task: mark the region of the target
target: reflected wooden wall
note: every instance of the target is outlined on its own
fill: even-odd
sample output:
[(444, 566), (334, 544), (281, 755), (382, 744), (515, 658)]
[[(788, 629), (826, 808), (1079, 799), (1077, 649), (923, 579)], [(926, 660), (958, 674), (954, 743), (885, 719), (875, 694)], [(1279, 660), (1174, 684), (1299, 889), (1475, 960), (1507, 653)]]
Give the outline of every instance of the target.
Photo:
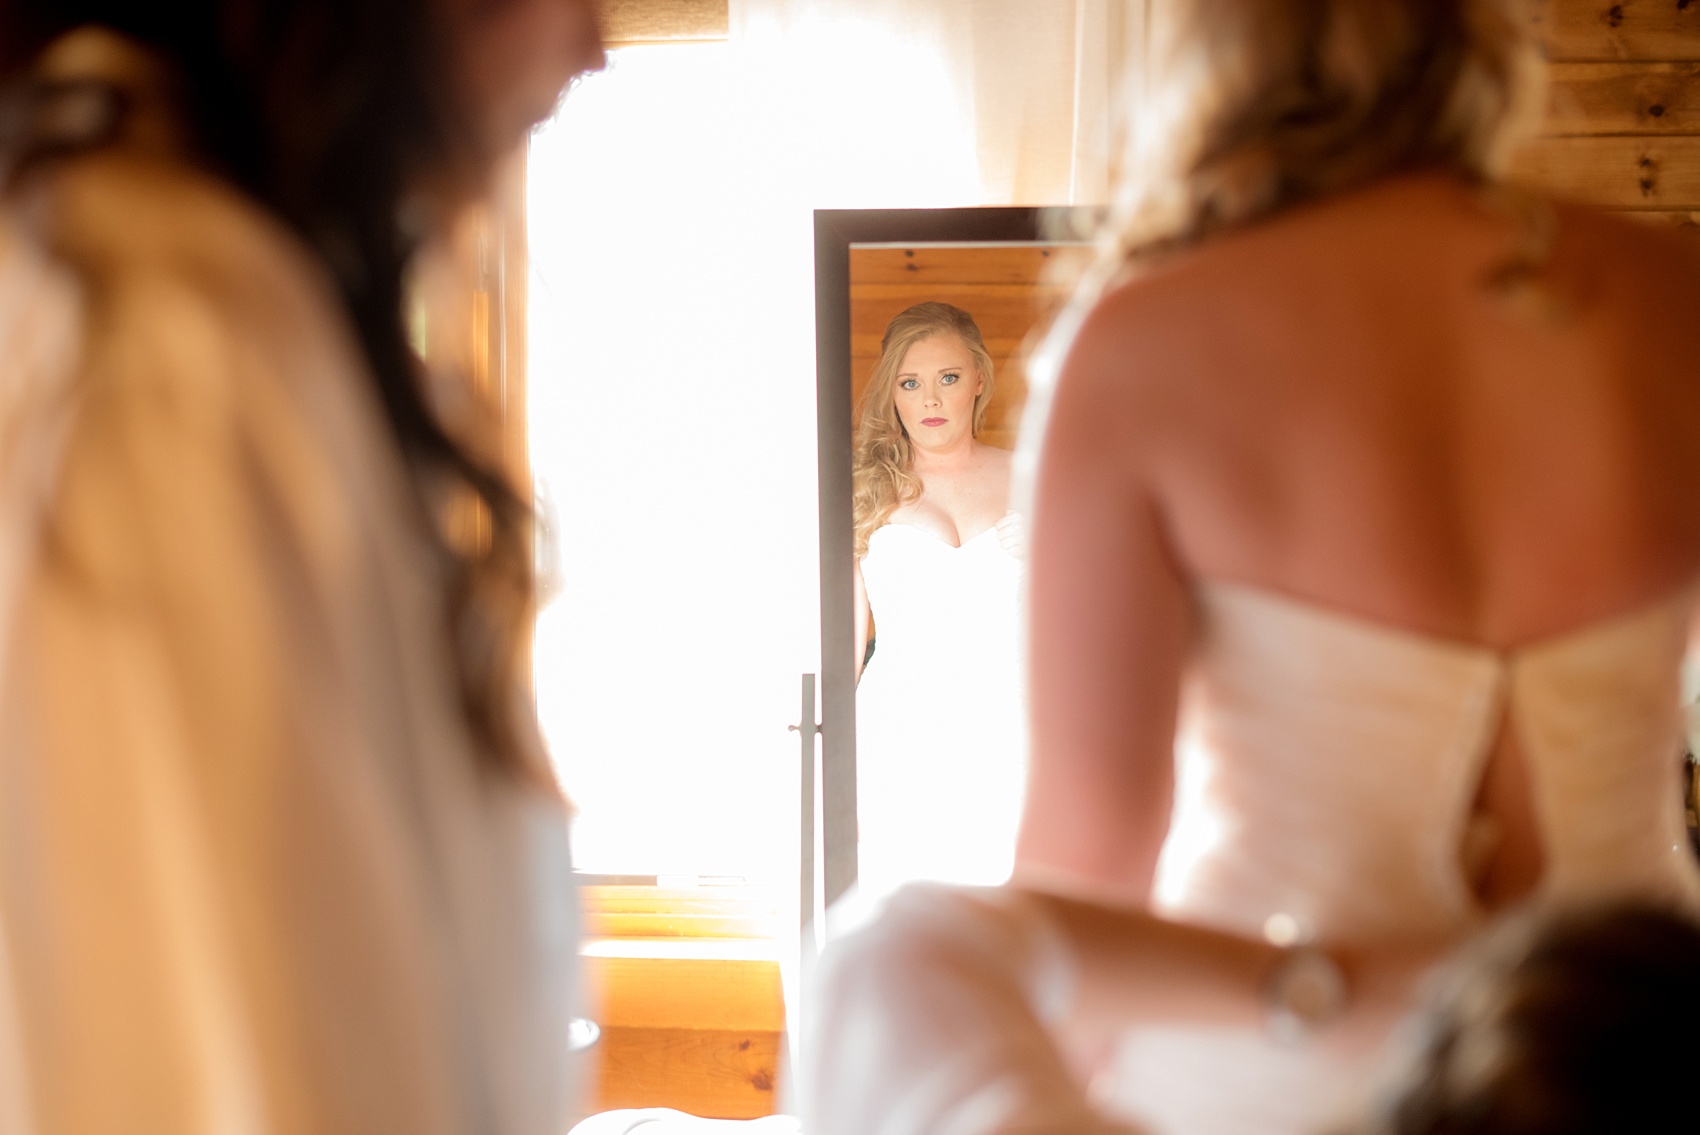
[(881, 338), (890, 319), (910, 305), (936, 299), (961, 307), (975, 317), (994, 363), (994, 392), (980, 440), (1000, 448), (1013, 448), (1027, 388), (1022, 352), (1029, 335), (1043, 326), (1069, 297), (1077, 272), (1091, 253), (1085, 247), (1065, 245), (1027, 245), (964, 247), (918, 245), (910, 247), (881, 246), (851, 249), (851, 314), (853, 405), (857, 406), (879, 356)]
[(1549, 109), (1541, 136), (1524, 147), (1514, 164), (1517, 179), (1559, 195), (1684, 226), (1700, 228), (1700, 3), (1683, 0), (1535, 0), (1533, 17), (1552, 64)]

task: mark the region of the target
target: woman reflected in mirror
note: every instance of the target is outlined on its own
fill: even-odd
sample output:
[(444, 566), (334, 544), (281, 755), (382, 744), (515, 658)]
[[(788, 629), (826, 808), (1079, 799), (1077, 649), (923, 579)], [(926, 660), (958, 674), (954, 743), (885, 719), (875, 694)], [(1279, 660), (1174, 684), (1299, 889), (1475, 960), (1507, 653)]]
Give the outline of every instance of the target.
[(944, 302), (914, 304), (891, 321), (860, 407), (853, 472), (858, 709), (859, 885), (866, 896), (913, 877), (989, 883), (1008, 877), (1024, 764), (1016, 609), (1024, 557), (1021, 517), (1010, 510), (1011, 454), (979, 440), (994, 387), (993, 363), (980, 330), (969, 313)]

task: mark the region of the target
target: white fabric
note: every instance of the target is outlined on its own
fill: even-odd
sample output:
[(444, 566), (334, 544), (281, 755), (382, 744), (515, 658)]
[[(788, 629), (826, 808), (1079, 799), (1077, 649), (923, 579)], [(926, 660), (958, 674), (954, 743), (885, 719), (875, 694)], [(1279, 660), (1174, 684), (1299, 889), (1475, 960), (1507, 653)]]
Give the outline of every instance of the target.
[(805, 1130), (811, 1135), (1105, 1135), (1129, 1130), (1094, 1112), (1047, 1031), (1047, 1024), (1071, 1002), (1073, 975), (1068, 956), (1041, 914), (1015, 892), (915, 884), (893, 894), (873, 921), (837, 939), (825, 954), (808, 1025)]
[[(1159, 868), (1156, 906), (1175, 918), (1258, 937), (1270, 915), (1285, 914), (1327, 942), (1354, 943), (1465, 931), (1482, 916), (1462, 873), (1460, 848), (1487, 757), (1502, 728), (1514, 728), (1527, 767), (1546, 854), (1542, 896), (1560, 901), (1629, 894), (1693, 903), (1700, 884), (1686, 837), (1678, 779), (1682, 727), (1678, 678), (1694, 596), (1689, 591), (1509, 654), (1394, 629), (1256, 589), (1212, 583), (1199, 590), (1203, 629), (1184, 695), (1174, 822)], [(1363, 1068), (1326, 1065), (1306, 1049), (1279, 1049), (1260, 1036), (1216, 1030), (1164, 1028), (1130, 1034), (1119, 1059), (1118, 1106), (1161, 1132), (1212, 1135), (1314, 1132), (1355, 1106)]]
[(1024, 685), (1021, 679), (1018, 608), (1023, 565), (1001, 547), (996, 529), (988, 529), (957, 548), (910, 524), (888, 524), (873, 532), (861, 568), (876, 629), (876, 648), (857, 690), (858, 887), (865, 899), (877, 897), (906, 881), (924, 879), (962, 883), (1001, 883), (1010, 873), (1024, 785), (1026, 746)]
[(110, 153), (70, 163), (30, 216), (52, 218), (50, 258), (15, 215), (0, 216), (0, 968), (0, 1123), (8, 1134), (215, 1133), (558, 1133), (566, 1116), (565, 1031), (571, 1015), (576, 922), (563, 806), (482, 765), (458, 713), (435, 576), (398, 458), (331, 290), (291, 237), (227, 189), (168, 161)]
[[(1108, 200), (1107, 154), (1122, 77), (1143, 60), (1149, 0), (795, 0), (731, 0), (730, 25), (732, 41), (820, 55), (802, 70), (840, 79), (840, 53), (851, 50), (860, 56), (851, 72), (867, 76), (863, 86), (789, 93), (809, 106), (879, 106), (886, 92), (865, 88), (893, 82), (916, 93), (911, 121), (902, 127), (927, 129), (941, 145), (953, 148), (959, 138), (970, 138), (980, 192), (976, 198), (950, 202), (961, 205), (1034, 205), (1101, 204)], [(927, 55), (929, 70), (890, 78), (880, 71), (897, 50)], [(941, 79), (954, 97), (943, 118), (932, 85)], [(917, 183), (912, 191), (922, 197), (894, 205), (933, 204), (928, 184)], [(922, 182), (930, 182), (948, 171), (932, 170)], [(841, 207), (866, 207), (865, 203), (843, 201)]]
[[(1517, 730), (1547, 854), (1541, 897), (1558, 902), (1631, 894), (1695, 904), (1700, 878), (1687, 845), (1677, 776), (1682, 724), (1678, 675), (1695, 598), (1691, 590), (1508, 654), (1398, 630), (1255, 589), (1211, 583), (1199, 589), (1203, 629), (1184, 695), (1175, 826), (1160, 865), (1158, 904), (1173, 917), (1257, 937), (1271, 914), (1285, 914), (1326, 941), (1355, 943), (1469, 930), (1481, 916), (1461, 875), (1460, 844), (1487, 757), (1503, 726)], [(808, 1055), (811, 1135), (1086, 1133), (1104, 1129), (1065, 1070), (1043, 1023), (1059, 963), (1038, 914), (1013, 895), (915, 887), (898, 893), (877, 919), (837, 941), (824, 959)], [(1260, 1030), (1162, 1027), (1130, 1030), (1119, 1051), (1105, 1110), (1158, 1135), (1314, 1135), (1350, 1119), (1369, 1083), (1373, 1049), (1351, 1058), (1271, 1043)]]
[(1514, 729), (1527, 766), (1545, 849), (1544, 895), (1558, 900), (1635, 893), (1682, 901), (1695, 895), (1696, 873), (1687, 845), (1678, 778), (1683, 729), (1679, 676), (1694, 598), (1690, 590), (1508, 654), (1395, 629), (1256, 589), (1214, 583), (1201, 589), (1203, 633), (1186, 692), (1177, 756), (1180, 782), (1173, 830), (1158, 872), (1157, 903), (1171, 915), (1255, 936), (1272, 913), (1290, 914), (1333, 942), (1366, 942), (1416, 931), (1462, 931), (1479, 915), (1459, 863), (1464, 830), (1489, 752), (1504, 728)]
[(776, 1115), (753, 1120), (721, 1120), (697, 1117), (672, 1109), (657, 1108), (653, 1109), (622, 1109), (593, 1115), (576, 1125), (568, 1135), (798, 1135), (800, 1128), (797, 1118), (786, 1115)]

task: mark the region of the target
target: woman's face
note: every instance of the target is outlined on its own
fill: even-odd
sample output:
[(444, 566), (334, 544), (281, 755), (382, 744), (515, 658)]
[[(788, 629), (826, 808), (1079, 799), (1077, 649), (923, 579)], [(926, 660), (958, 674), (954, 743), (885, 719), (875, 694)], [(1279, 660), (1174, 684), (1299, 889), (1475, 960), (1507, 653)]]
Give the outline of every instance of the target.
[(521, 142), (529, 130), (549, 116), (568, 82), (582, 74), (601, 69), (606, 62), (601, 38), (598, 0), (439, 0), (445, 5), (452, 56), (483, 147), (491, 156), (508, 152)]
[(938, 332), (913, 344), (900, 362), (894, 390), (894, 403), (901, 422), (916, 447), (929, 451), (947, 451), (972, 438), (975, 401), (985, 387), (973, 357), (960, 336), (950, 332)]

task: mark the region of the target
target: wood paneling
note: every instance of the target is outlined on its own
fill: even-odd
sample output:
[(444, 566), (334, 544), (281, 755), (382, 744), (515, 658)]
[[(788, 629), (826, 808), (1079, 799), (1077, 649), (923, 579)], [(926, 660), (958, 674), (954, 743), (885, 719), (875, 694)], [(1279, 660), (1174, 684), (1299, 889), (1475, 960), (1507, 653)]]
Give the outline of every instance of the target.
[(779, 933), (776, 901), (771, 888), (739, 886), (683, 887), (597, 885), (581, 888), (588, 936), (595, 938), (743, 938), (772, 939)]
[(1691, 228), (1700, 203), (1700, 0), (1537, 0), (1534, 19), (1552, 59), (1548, 110), (1541, 137), (1524, 146), (1513, 163), (1513, 179), (1538, 190), (1616, 210), (1659, 214), (1658, 218)]
[(877, 345), (891, 317), (921, 299), (946, 298), (941, 293), (949, 292), (948, 301), (972, 313), (986, 338), (1021, 340), (1038, 315), (1052, 309), (1055, 303), (1067, 297), (1067, 289), (1034, 284), (960, 283), (917, 282), (903, 285), (874, 284), (858, 285), (852, 277), (852, 338), (870, 339)]
[(1700, 60), (1700, 3), (1683, 0), (1536, 0), (1534, 6), (1536, 26), (1551, 58), (1556, 61), (1589, 60)]
[(782, 1036), (773, 1032), (754, 1033), (725, 1030), (650, 1029), (617, 1027), (605, 1028), (599, 1045), (603, 1050), (606, 1071), (600, 1081), (597, 1109), (670, 1107), (697, 1116), (716, 1119), (756, 1119), (776, 1113), (775, 1088)]
[(1653, 209), (1667, 211), (1700, 209), (1700, 135), (1671, 137), (1631, 136), (1544, 138), (1534, 140), (1519, 151), (1513, 167), (1513, 179), (1564, 197), (1618, 210)]
[(1050, 245), (866, 247), (851, 249), (851, 296), (853, 404), (859, 406), (861, 394), (878, 359), (880, 341), (890, 320), (909, 305), (939, 299), (969, 311), (979, 326), (993, 360), (994, 390), (980, 441), (1001, 448), (1013, 448), (1027, 391), (1024, 354), (1030, 337), (1066, 302), (1091, 250), (1080, 246)]
[(725, 40), (729, 31), (729, 0), (602, 0), (603, 36), (609, 48), (647, 43)]
[(1548, 135), (1663, 134), (1696, 133), (1700, 128), (1700, 63), (1649, 62), (1645, 63), (1559, 63), (1551, 67), (1551, 93), (1543, 132)]
[(583, 958), (586, 978), (599, 997), (598, 1023), (606, 1027), (716, 1029), (778, 1032), (785, 1026), (778, 963), (770, 960), (675, 957), (606, 957), (593, 955)]
[(603, 1035), (594, 1052), (597, 1068), (594, 1109), (668, 1107), (711, 1118), (755, 1118), (775, 1112), (775, 1082), (785, 1023), (779, 963), (769, 960), (674, 957), (620, 957), (588, 956), (583, 959), (587, 983), (597, 1001), (596, 1018)]
[(773, 888), (744, 885), (601, 885), (581, 888), (588, 940), (583, 965), (593, 1016), (604, 1033), (591, 1055), (596, 1070), (593, 1104), (599, 1110), (627, 1107), (671, 1107), (712, 1118), (753, 1118), (774, 1110), (773, 1078), (785, 1023), (783, 992), (773, 944), (780, 926)]
[(1045, 283), (1050, 274), (1061, 273), (1054, 286), (1071, 287), (1080, 254), (1074, 246), (1010, 244), (966, 247), (934, 246), (916, 248), (866, 247), (854, 249), (852, 265), (853, 281), (862, 286), (933, 284), (1019, 285), (1031, 286)]

